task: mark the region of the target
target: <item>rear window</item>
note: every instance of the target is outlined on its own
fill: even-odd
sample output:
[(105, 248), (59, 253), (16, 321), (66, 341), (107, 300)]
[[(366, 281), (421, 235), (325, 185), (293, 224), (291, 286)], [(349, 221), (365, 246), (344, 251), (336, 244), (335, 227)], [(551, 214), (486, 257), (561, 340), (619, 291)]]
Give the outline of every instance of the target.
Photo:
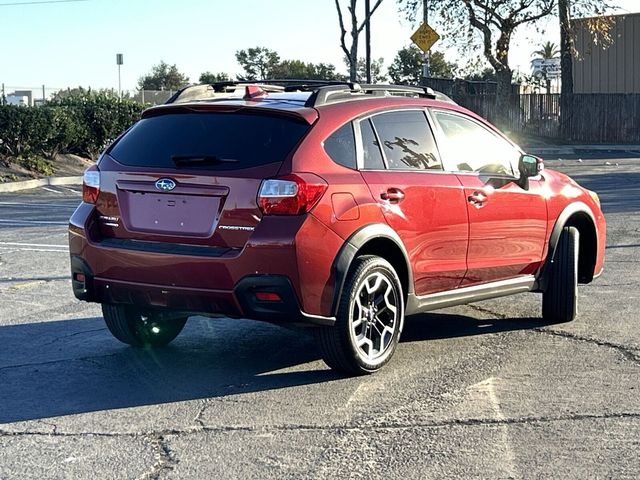
[(129, 130), (107, 153), (123, 165), (166, 168), (176, 168), (174, 158), (187, 159), (209, 158), (221, 159), (221, 162), (179, 162), (179, 168), (201, 168), (211, 170), (231, 170), (247, 168), (283, 161), (311, 127), (305, 123), (288, 118), (260, 115), (206, 112), (208, 113), (185, 113), (164, 115), (142, 119)]

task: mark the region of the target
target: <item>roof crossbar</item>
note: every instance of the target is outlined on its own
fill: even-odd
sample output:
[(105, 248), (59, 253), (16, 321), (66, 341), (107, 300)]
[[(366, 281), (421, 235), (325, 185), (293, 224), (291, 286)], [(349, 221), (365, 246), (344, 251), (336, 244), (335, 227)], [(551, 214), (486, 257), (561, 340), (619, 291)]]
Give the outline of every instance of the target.
[(311, 108), (323, 105), (358, 99), (386, 96), (401, 95), (434, 99), (452, 102), (449, 98), (427, 87), (400, 85), (376, 84), (361, 84), (343, 81), (325, 80), (290, 79), (270, 79), (268, 80), (243, 80), (218, 82), (208, 85), (190, 86), (178, 91), (167, 103), (174, 103), (184, 94), (185, 98), (189, 96), (185, 90), (200, 88), (209, 88), (209, 94), (202, 100), (213, 100), (213, 94), (223, 94), (229, 92), (230, 87), (235, 87), (245, 85), (257, 85), (267, 92), (312, 92), (304, 105)]

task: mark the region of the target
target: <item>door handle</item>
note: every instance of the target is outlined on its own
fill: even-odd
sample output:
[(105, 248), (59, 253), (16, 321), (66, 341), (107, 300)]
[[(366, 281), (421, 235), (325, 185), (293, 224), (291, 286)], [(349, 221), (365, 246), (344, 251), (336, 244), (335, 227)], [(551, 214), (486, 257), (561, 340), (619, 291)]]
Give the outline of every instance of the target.
[(474, 193), (468, 196), (468, 202), (477, 207), (477, 208), (481, 208), (486, 200), (487, 200), (487, 196), (483, 193), (479, 191), (475, 191)]
[(405, 195), (401, 189), (397, 188), (390, 188), (386, 191), (381, 193), (381, 198), (392, 203), (398, 203), (404, 199)]

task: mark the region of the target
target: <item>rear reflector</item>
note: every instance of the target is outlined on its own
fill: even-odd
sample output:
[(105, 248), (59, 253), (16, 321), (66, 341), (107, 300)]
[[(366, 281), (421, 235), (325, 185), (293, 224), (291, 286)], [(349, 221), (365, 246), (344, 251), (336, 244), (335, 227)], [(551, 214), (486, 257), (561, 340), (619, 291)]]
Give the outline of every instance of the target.
[(100, 173), (97, 166), (93, 165), (87, 169), (84, 173), (83, 180), (83, 186), (82, 193), (83, 201), (87, 203), (95, 204), (100, 191)]
[(279, 294), (272, 292), (256, 292), (255, 294), (255, 298), (259, 301), (273, 302), (282, 301), (282, 299)]
[(319, 201), (328, 187), (327, 183), (321, 178), (316, 175), (307, 173), (289, 175), (273, 179), (264, 180), (259, 191), (257, 202), (263, 214), (268, 215), (297, 215), (309, 212)]

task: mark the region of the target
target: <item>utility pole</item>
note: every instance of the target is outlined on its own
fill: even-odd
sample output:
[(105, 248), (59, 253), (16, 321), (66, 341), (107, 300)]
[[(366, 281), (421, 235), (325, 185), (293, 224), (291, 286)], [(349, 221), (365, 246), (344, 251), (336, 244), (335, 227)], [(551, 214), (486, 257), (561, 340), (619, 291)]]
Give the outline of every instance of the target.
[(44, 105), (46, 102), (46, 98), (45, 85), (42, 85), (42, 104)]
[(6, 103), (5, 89), (5, 85), (6, 84), (2, 83), (2, 95), (0, 99), (0, 104), (5, 105)]
[(366, 60), (365, 58), (366, 66), (366, 84), (372, 84), (371, 71), (371, 43), (370, 20), (371, 16), (370, 5), (370, 0), (365, 0), (365, 34)]
[[(424, 54), (423, 75), (425, 79), (429, 77), (430, 73), (429, 71), (430, 63), (430, 51), (428, 51)], [(423, 0), (423, 7), (424, 23), (428, 25), (428, 0)], [(426, 85), (426, 80), (425, 83)]]

